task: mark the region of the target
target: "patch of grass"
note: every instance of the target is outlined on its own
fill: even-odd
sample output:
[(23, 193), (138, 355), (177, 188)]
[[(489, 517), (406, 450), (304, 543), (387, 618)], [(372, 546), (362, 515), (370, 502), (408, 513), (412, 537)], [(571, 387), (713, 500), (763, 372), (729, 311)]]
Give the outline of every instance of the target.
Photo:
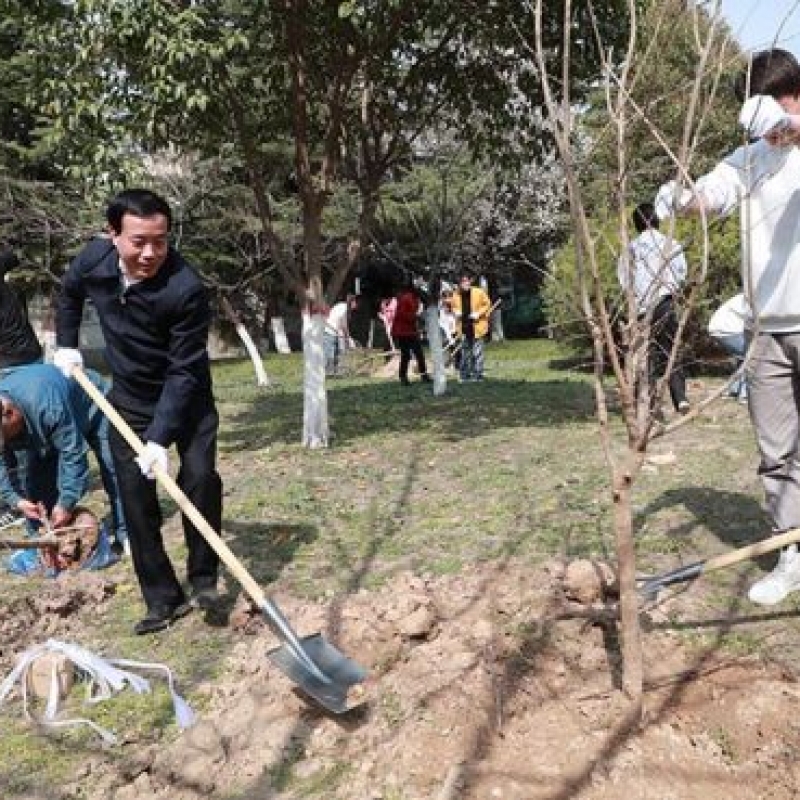
[(348, 775), (352, 772), (352, 766), (344, 762), (337, 762), (296, 783), (296, 791), (299, 796), (309, 798), (331, 796), (329, 794), (346, 783)]
[(401, 699), (397, 692), (389, 690), (382, 693), (380, 698), (379, 705), (381, 716), (390, 728), (396, 728), (402, 723), (405, 717)]
[[(220, 412), (219, 461), (225, 487), (224, 538), (261, 586), (315, 599), (379, 586), (400, 569), (451, 575), (478, 561), (512, 558), (534, 564), (553, 556), (613, 558), (614, 538), (609, 474), (599, 443), (590, 376), (551, 340), (492, 343), (487, 348), (487, 381), (477, 384), (448, 383), (447, 394), (437, 398), (421, 383), (405, 389), (392, 378), (355, 377), (328, 382), (332, 446), (323, 452), (302, 448), (302, 356), (270, 354), (265, 361), (273, 386), (257, 388), (247, 359), (214, 364), (215, 389)], [(746, 543), (765, 531), (755, 467), (757, 458), (744, 408), (721, 404), (652, 448), (676, 453), (675, 462), (641, 474), (633, 488), (640, 569), (657, 572)], [(76, 642), (104, 655), (167, 663), (174, 670), (182, 692), (194, 706), (202, 702), (196, 687), (224, 673), (227, 655), (239, 634), (207, 624), (197, 612), (161, 636), (135, 637), (131, 628), (145, 610), (129, 562), (113, 568), (121, 584), (102, 615), (91, 607), (79, 614)], [(57, 737), (45, 739), (13, 725), (9, 736), (0, 737), (1, 775), (41, 774), (56, 784), (70, 776), (82, 758)], [(131, 725), (137, 737), (173, 735), (172, 713), (159, 690), (153, 697), (118, 697), (96, 711), (107, 727), (120, 731)], [(169, 550), (179, 576), (184, 576), (185, 548), (175, 505), (165, 498)], [(38, 591), (41, 583), (0, 574), (0, 591), (7, 603)], [(294, 754), (271, 775), (275, 787), (288, 786), (301, 753)], [(620, 420), (611, 415), (615, 453), (625, 448)], [(13, 643), (0, 642), (0, 658), (9, 670)], [(728, 644), (743, 651), (759, 646), (741, 635)], [(731, 605), (722, 590), (708, 601), (716, 608)], [(98, 488), (90, 496), (92, 507), (105, 508), (105, 497)], [(340, 781), (338, 766), (329, 778)]]
[(294, 779), (293, 771), (296, 765), (303, 759), (305, 751), (301, 745), (296, 744), (293, 749), (289, 750), (281, 761), (270, 767), (267, 773), (271, 788), (279, 792), (289, 788), (293, 785)]
[(57, 785), (69, 774), (75, 760), (75, 752), (70, 746), (66, 739), (59, 736), (45, 736), (20, 723), (8, 719), (6, 709), (3, 721), (3, 733), (0, 737), (0, 785), (4, 790), (4, 797), (12, 797), (29, 792), (43, 785)]
[(719, 748), (723, 757), (730, 762), (735, 763), (738, 759), (738, 750), (734, 741), (729, 732), (723, 728), (718, 726), (709, 730), (709, 737)]

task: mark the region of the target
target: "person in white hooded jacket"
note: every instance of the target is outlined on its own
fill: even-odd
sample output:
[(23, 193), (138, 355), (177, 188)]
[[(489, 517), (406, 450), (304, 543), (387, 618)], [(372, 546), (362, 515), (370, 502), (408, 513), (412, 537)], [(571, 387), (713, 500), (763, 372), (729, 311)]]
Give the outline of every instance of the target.
[(745, 377), (741, 372), (741, 367), (744, 361), (747, 349), (746, 330), (751, 326), (749, 309), (743, 293), (739, 293), (719, 306), (709, 319), (708, 326), (708, 333), (721, 347), (734, 357), (736, 365), (736, 371), (731, 379), (728, 390), (728, 396), (736, 399), (743, 404), (747, 404), (747, 385)]
[[(777, 48), (754, 54), (740, 84), (743, 106), (739, 117), (750, 141), (722, 160), (711, 172), (696, 181), (691, 190), (670, 182), (659, 189), (654, 205), (661, 218), (676, 212), (706, 212), (725, 216), (739, 206), (742, 232), (742, 287), (753, 318), (748, 335), (754, 339), (748, 373), (749, 407), (760, 453), (759, 471), (765, 492), (766, 506), (776, 532), (800, 526), (800, 406), (797, 388), (800, 383), (800, 115), (800, 65), (791, 53)], [(753, 602), (770, 605), (782, 601), (789, 593), (800, 589), (800, 555), (795, 544), (782, 551), (775, 569), (751, 587), (748, 595)]]

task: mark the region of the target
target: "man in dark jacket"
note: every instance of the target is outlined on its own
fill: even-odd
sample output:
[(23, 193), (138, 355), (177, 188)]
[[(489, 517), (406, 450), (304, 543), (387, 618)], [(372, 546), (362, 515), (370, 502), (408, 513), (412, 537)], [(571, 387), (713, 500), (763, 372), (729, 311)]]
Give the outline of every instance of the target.
[(175, 444), (181, 462), (176, 482), (215, 530), (221, 531), (222, 485), (216, 466), (217, 411), (214, 402), (207, 344), (211, 315), (207, 293), (198, 275), (168, 243), (172, 211), (164, 199), (147, 190), (133, 189), (122, 192), (110, 202), (107, 211), (110, 239), (96, 238), (75, 258), (64, 278), (57, 308), (55, 365), (68, 374), (83, 362), (77, 344), (85, 299), (91, 300), (97, 311), (106, 346), (105, 355), (114, 379), (109, 398), (123, 418), (146, 443), (139, 457), (115, 429), (109, 435), (128, 527), (131, 554), (148, 612), (133, 630), (140, 635), (162, 630), (191, 610), (192, 604), (207, 609), (216, 599), (219, 560), (216, 554), (188, 518), (182, 518), (188, 552), (187, 573), (192, 595), (189, 603), (165, 550), (161, 529), (163, 519), (154, 481), (156, 468), (168, 472), (168, 448)]

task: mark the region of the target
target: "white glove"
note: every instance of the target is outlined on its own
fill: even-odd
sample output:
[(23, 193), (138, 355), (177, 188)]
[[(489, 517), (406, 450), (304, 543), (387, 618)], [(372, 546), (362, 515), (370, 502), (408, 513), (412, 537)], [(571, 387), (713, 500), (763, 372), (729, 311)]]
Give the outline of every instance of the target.
[(462, 312), (460, 311), (454, 311), (453, 313), (455, 318), (461, 318), (462, 316)]
[(674, 215), (675, 212), (681, 210), (691, 202), (693, 195), (691, 191), (678, 186), (677, 182), (673, 180), (661, 186), (656, 195), (654, 202), (654, 209), (659, 220), (663, 220)]
[(135, 458), (135, 460), (144, 476), (152, 480), (156, 477), (155, 468), (159, 469), (165, 473), (169, 473), (169, 468), (168, 453), (167, 449), (154, 442), (147, 442), (141, 454)]
[(777, 134), (790, 127), (789, 116), (773, 97), (766, 95), (754, 95), (743, 104), (738, 121), (745, 129), (751, 137), (760, 138), (772, 133)]
[(477, 321), (479, 318), (479, 314), (476, 312), (472, 312), (470, 315), (470, 319), (474, 321)]
[(57, 348), (53, 355), (53, 365), (59, 369), (67, 378), (70, 378), (74, 367), (83, 367), (83, 359), (79, 350), (68, 348)]

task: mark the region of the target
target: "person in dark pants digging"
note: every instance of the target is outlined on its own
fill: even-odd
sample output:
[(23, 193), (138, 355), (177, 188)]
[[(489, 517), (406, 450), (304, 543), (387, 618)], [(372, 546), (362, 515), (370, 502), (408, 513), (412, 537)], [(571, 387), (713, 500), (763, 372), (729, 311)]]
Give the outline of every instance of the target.
[(415, 358), (421, 381), (431, 382), (432, 378), (428, 375), (418, 327), (421, 299), (413, 284), (413, 280), (409, 275), (397, 296), (397, 301), (391, 325), (391, 334), (400, 352), (399, 375), (400, 384), (407, 386), (411, 384), (408, 378), (408, 370), (412, 354)]
[(491, 302), (489, 296), (481, 287), (472, 285), (472, 276), (465, 272), (460, 277), (458, 290), (452, 296), (452, 307), (456, 322), (456, 329), (461, 341), (461, 349), (459, 367), (459, 381), (482, 381), (484, 377), (484, 340), (489, 332), (489, 321), (491, 310)]
[(185, 515), (182, 522), (188, 551), (187, 574), (192, 593), (188, 601), (166, 552), (161, 530), (163, 520), (156, 489), (154, 467), (168, 472), (168, 447), (175, 445), (181, 463), (176, 482), (215, 530), (221, 531), (222, 483), (216, 468), (217, 412), (214, 401), (207, 343), (211, 317), (207, 292), (199, 277), (170, 244), (171, 210), (166, 201), (146, 189), (129, 189), (112, 199), (106, 212), (111, 238), (92, 240), (73, 261), (64, 277), (57, 304), (55, 365), (68, 375), (83, 362), (78, 346), (84, 303), (88, 298), (96, 307), (106, 345), (106, 356), (114, 381), (108, 398), (129, 425), (146, 443), (139, 457), (114, 428), (109, 435), (127, 524), (133, 562), (147, 609), (145, 617), (133, 628), (138, 635), (162, 630), (196, 606), (207, 610), (216, 602), (219, 560), (215, 552)]
[[(621, 287), (627, 292), (631, 288), (635, 296), (639, 321), (643, 321), (650, 315), (650, 339), (648, 347), (648, 380), (651, 396), (651, 404), (655, 403), (656, 383), (666, 372), (678, 327), (674, 303), (687, 276), (687, 265), (682, 246), (659, 231), (659, 221), (653, 203), (642, 203), (633, 210), (632, 219), (638, 236), (630, 242), (627, 252), (623, 254), (618, 263), (618, 276)], [(687, 398), (685, 374), (677, 358), (668, 379), (670, 395), (675, 410), (684, 413), (689, 412), (690, 404)]]

